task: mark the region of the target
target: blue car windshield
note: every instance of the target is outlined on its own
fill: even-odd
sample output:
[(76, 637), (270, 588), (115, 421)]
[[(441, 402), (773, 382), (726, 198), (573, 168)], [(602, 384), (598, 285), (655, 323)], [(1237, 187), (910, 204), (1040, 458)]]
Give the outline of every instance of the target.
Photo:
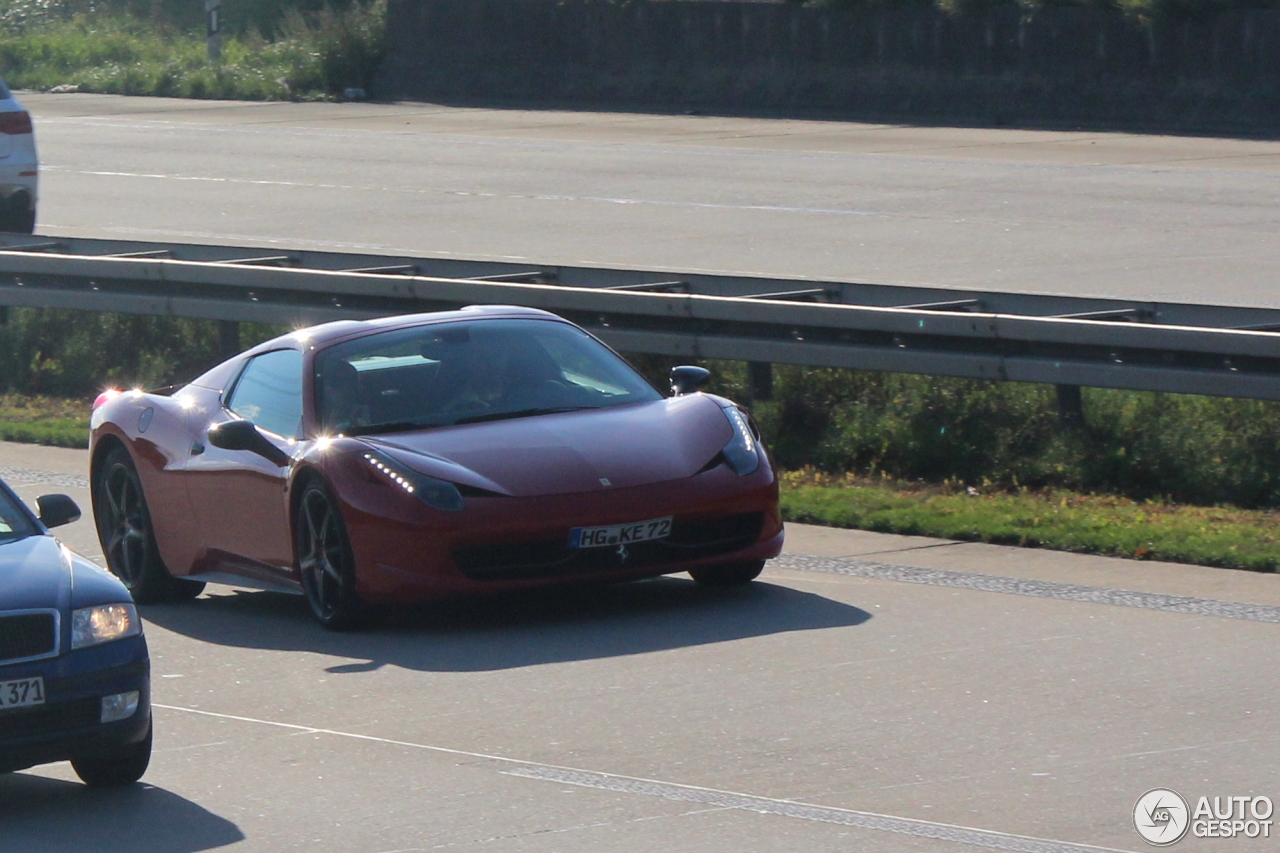
[(617, 406), (660, 399), (661, 395), (617, 355), (579, 328), (556, 320), (490, 319), (427, 325), (370, 335), (326, 349), (315, 360), (316, 419), (326, 432), (362, 434), (444, 426), (576, 410)]
[(32, 524), (27, 513), (18, 506), (5, 490), (0, 490), (0, 542), (25, 537), (38, 532), (37, 528)]

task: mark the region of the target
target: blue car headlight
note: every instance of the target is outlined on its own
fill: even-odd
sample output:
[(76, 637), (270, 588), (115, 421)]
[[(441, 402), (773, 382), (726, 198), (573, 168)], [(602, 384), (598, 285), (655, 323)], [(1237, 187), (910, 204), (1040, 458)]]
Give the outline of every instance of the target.
[(133, 604), (125, 603), (115, 603), (77, 609), (72, 612), (72, 649), (80, 649), (140, 634), (142, 633), (142, 623)]
[(363, 451), (362, 457), (375, 473), (383, 478), (390, 484), (400, 488), (406, 493), (415, 497), (427, 505), (437, 509), (448, 511), (461, 511), (465, 506), (463, 498), (455, 484), (427, 476), (406, 467), (385, 454), (375, 451)]
[(739, 475), (744, 476), (755, 472), (759, 466), (759, 446), (755, 439), (745, 414), (735, 406), (727, 406), (722, 409), (733, 429), (734, 436), (721, 452), (730, 468)]

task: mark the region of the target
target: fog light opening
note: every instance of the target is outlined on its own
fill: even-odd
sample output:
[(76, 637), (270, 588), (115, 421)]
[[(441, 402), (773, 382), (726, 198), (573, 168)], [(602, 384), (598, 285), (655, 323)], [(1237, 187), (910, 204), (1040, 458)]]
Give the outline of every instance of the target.
[(126, 719), (137, 713), (140, 697), (139, 691), (128, 691), (128, 692), (110, 695), (103, 697), (101, 707), (101, 723), (108, 723)]

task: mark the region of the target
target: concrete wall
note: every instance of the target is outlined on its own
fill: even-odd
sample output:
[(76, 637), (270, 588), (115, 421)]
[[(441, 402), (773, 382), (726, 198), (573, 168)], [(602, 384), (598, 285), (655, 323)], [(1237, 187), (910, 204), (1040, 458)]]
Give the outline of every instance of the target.
[(375, 91), (381, 97), (710, 110), (830, 111), (853, 117), (903, 117), (997, 122), (1096, 122), (1272, 131), (1280, 129), (1280, 10), (1235, 11), (1200, 20), (1143, 27), (1112, 11), (1053, 7), (1030, 16), (1010, 5), (952, 18), (931, 7), (826, 9), (760, 3), (557, 0), (391, 0), (389, 19), (390, 51)]

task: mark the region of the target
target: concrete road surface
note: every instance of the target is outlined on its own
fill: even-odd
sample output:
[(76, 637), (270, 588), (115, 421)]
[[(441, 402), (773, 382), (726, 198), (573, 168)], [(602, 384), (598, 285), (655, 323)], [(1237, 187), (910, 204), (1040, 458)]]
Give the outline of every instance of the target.
[(21, 94), (34, 116), (43, 164), (39, 230), (45, 234), (387, 252), (768, 275), (1271, 306), (1280, 305), (1275, 279), (1280, 256), (1280, 142), (1089, 132), (969, 129), (740, 118), (453, 108), (427, 104), (247, 104), (73, 94)]
[[(1271, 576), (790, 525), (787, 552), (746, 590), (708, 590), (681, 576), (611, 588), (434, 607), (364, 633), (336, 636), (317, 627), (296, 597), (219, 587), (188, 604), (144, 607), (154, 671), (156, 753), (143, 785), (126, 791), (90, 792), (65, 764), (0, 777), (0, 851), (41, 851), (420, 851), (922, 851), (1011, 850), (1045, 853), (1149, 849), (1134, 827), (1134, 803), (1151, 788), (1168, 787), (1186, 797), (1280, 797), (1280, 732), (1275, 725), (1280, 661), (1280, 579)], [(61, 490), (89, 508), (86, 452), (0, 444), (0, 474), (26, 498)], [(1185, 838), (1176, 850), (1219, 852), (1276, 850), (1273, 838)], [(60, 530), (66, 542), (95, 557), (100, 551), (88, 518)]]

